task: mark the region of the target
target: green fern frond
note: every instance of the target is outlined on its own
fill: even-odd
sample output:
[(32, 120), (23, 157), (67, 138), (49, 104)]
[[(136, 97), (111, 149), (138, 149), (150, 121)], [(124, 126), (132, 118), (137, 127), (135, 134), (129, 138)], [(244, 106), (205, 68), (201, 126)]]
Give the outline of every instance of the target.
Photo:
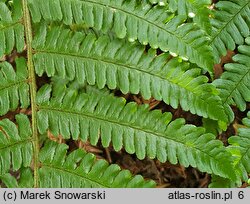
[(127, 170), (121, 170), (119, 166), (114, 164), (110, 165), (104, 160), (100, 160), (96, 161), (95, 155), (86, 152), (81, 149), (77, 149), (66, 156), (67, 152), (68, 146), (64, 144), (59, 145), (53, 142), (49, 142), (43, 148), (40, 153), (40, 160), (43, 166), (39, 169), (40, 181), (40, 186), (48, 188), (67, 188), (71, 187), (78, 188), (88, 188), (92, 187), (97, 188), (103, 187), (114, 188), (137, 188), (154, 187), (155, 183), (151, 180), (145, 181), (141, 175), (134, 176)]
[(216, 5), (216, 10), (214, 14), (214, 18), (211, 21), (213, 28), (211, 44), (213, 46), (216, 56), (218, 62), (221, 56), (225, 56), (228, 50), (235, 50), (236, 44), (240, 45), (244, 44), (244, 38), (250, 35), (249, 29), (250, 21), (249, 22), (250, 16), (250, 0), (229, 0), (227, 1), (219, 1)]
[(1, 175), (0, 176), (0, 180), (5, 186), (3, 187), (12, 188), (32, 188), (34, 184), (32, 171), (31, 170), (30, 168), (21, 168), (19, 171), (19, 177), (18, 179), (9, 173), (8, 173)]
[(233, 157), (235, 157), (234, 162), (235, 170), (238, 174), (239, 177), (243, 179), (243, 181), (247, 181), (249, 177), (250, 169), (250, 162), (249, 164), (250, 158), (250, 112), (248, 112), (247, 117), (242, 120), (242, 123), (247, 127), (243, 128), (239, 128), (238, 131), (238, 136), (233, 136), (228, 139), (230, 146), (228, 146), (229, 151), (232, 153)]
[(22, 15), (21, 1), (19, 0), (14, 0), (13, 3), (11, 11), (4, 2), (0, 2), (0, 54), (0, 58), (5, 54), (10, 54), (14, 47), (16, 47), (17, 51), (20, 52), (24, 49), (24, 44), (25, 46), (24, 39), (24, 27), (21, 21)]
[(156, 158), (163, 162), (168, 160), (175, 165), (179, 160), (181, 165), (186, 167), (190, 165), (197, 168), (202, 171), (214, 173), (223, 177), (227, 177), (234, 178), (233, 172), (227, 169), (231, 169), (230, 156), (226, 151), (221, 142), (215, 139), (214, 135), (210, 134), (205, 134), (204, 128), (198, 128), (192, 125), (185, 125), (184, 119), (178, 119), (171, 122), (172, 115), (168, 113), (163, 114), (159, 111), (148, 112), (147, 106), (138, 106), (134, 103), (129, 103), (125, 106), (126, 102), (123, 98), (116, 98), (112, 96), (105, 96), (92, 93), (88, 94), (84, 93), (79, 93), (75, 90), (62, 88), (53, 92), (51, 98), (51, 87), (46, 85), (38, 92), (37, 101), (39, 103), (38, 120), (38, 128), (40, 133), (43, 134), (48, 130), (55, 136), (60, 135), (66, 139), (71, 137), (75, 140), (80, 139), (84, 141), (90, 140), (91, 145), (96, 145), (100, 138), (104, 147), (108, 147), (111, 142), (115, 150), (118, 151), (124, 147), (127, 152), (131, 154), (135, 153), (138, 158), (142, 159), (147, 156), (152, 159)]
[(249, 44), (249, 45), (242, 45), (238, 47), (239, 54), (235, 55), (233, 59), (235, 63), (230, 63), (225, 65), (225, 70), (226, 70), (219, 79), (215, 80), (213, 83), (217, 86), (221, 93), (220, 94), (224, 104), (235, 105), (242, 111), (246, 111), (246, 102), (250, 102), (250, 47), (250, 38), (249, 36), (246, 40)]
[(17, 58), (16, 61), (16, 72), (14, 69), (8, 62), (4, 62), (0, 63), (0, 115), (5, 115), (8, 111), (12, 110), (12, 111), (16, 109), (20, 102), (21, 108), (26, 108), (28, 107), (30, 103), (29, 96), (29, 86), (27, 82), (28, 82), (28, 73), (25, 60), (24, 58)]
[(196, 68), (190, 69), (188, 62), (180, 63), (177, 58), (171, 59), (170, 55), (165, 53), (157, 57), (155, 52), (151, 50), (147, 55), (145, 52), (145, 47), (137, 44), (138, 43), (130, 44), (122, 40), (115, 39), (111, 40), (106, 36), (97, 38), (92, 34), (87, 35), (77, 32), (70, 32), (70, 30), (58, 28), (53, 29), (47, 33), (45, 27), (40, 29), (33, 42), (33, 46), (36, 51), (34, 58), (36, 72), (40, 77), (45, 71), (49, 77), (57, 75), (61, 77), (79, 81), (81, 83), (87, 82), (92, 85), (97, 84), (98, 88), (102, 88), (106, 85), (111, 89), (119, 88), (125, 94), (129, 92), (136, 94), (140, 93), (146, 99), (153, 97), (158, 100), (162, 100), (176, 109), (180, 105), (186, 111), (190, 110), (191, 113), (217, 120), (228, 121), (224, 108), (218, 95), (217, 91), (213, 85), (206, 83), (209, 80), (204, 76), (200, 76), (200, 69)]
[(212, 182), (209, 187), (215, 187), (226, 188), (239, 187), (242, 185), (242, 181), (247, 182), (249, 178), (250, 170), (250, 162), (249, 164), (250, 158), (250, 112), (248, 112), (247, 117), (242, 120), (242, 124), (246, 126), (243, 128), (239, 128), (238, 131), (238, 136), (231, 136), (228, 141), (230, 145), (227, 148), (228, 150), (232, 155), (234, 159), (234, 171), (236, 172), (237, 180), (236, 182), (228, 179), (213, 175), (212, 178)]
[(209, 184), (209, 188), (236, 188), (237, 186), (235, 182), (230, 180), (226, 178), (222, 178), (222, 177), (216, 175), (212, 175), (211, 178), (211, 183)]
[(22, 167), (29, 167), (31, 163), (33, 153), (32, 140), (32, 134), (28, 117), (24, 115), (16, 115), (16, 120), (18, 128), (14, 123), (7, 119), (0, 120), (0, 175), (4, 175), (4, 174), (9, 172), (10, 168), (14, 171), (16, 171)]
[(195, 23), (201, 28), (209, 34), (211, 33), (212, 29), (211, 23), (209, 17), (211, 13), (208, 7), (211, 5), (211, 0), (167, 0), (168, 2), (168, 6), (171, 12), (175, 12), (179, 15), (185, 15), (187, 19), (188, 18), (193, 19), (194, 24)]
[(143, 5), (143, 6), (135, 1), (128, 1), (118, 0), (114, 1), (104, 0), (51, 0), (47, 1), (47, 4), (41, 4), (39, 0), (29, 0), (29, 6), (31, 13), (33, 22), (40, 22), (42, 18), (48, 21), (63, 21), (66, 25), (80, 24), (100, 30), (104, 32), (111, 30), (116, 34), (118, 38), (128, 38), (130, 42), (137, 40), (144, 45), (148, 44), (153, 48), (159, 48), (164, 51), (171, 51), (175, 55), (179, 55), (190, 60), (190, 62), (195, 63), (199, 66), (207, 70), (212, 74), (212, 69), (214, 60), (213, 57), (212, 50), (208, 45), (208, 38), (194, 23), (185, 23), (186, 18), (182, 16), (176, 17), (166, 23), (165, 21), (169, 18), (168, 12), (166, 12), (165, 7), (161, 7), (157, 6), (153, 7), (149, 4)]

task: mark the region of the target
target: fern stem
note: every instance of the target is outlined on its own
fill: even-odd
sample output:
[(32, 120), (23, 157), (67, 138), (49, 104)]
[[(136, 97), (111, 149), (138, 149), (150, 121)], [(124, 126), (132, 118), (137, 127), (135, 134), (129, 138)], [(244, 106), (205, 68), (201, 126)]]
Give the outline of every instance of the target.
[(39, 150), (39, 142), (37, 126), (37, 119), (36, 94), (37, 87), (36, 86), (36, 82), (34, 66), (32, 59), (32, 44), (31, 46), (32, 40), (32, 32), (31, 21), (29, 12), (28, 7), (27, 0), (22, 0), (24, 20), (25, 31), (27, 50), (27, 60), (28, 60), (27, 64), (29, 73), (30, 85), (31, 104), (32, 114), (32, 128), (33, 136), (34, 156), (34, 186), (35, 188), (39, 187), (39, 177), (38, 172), (39, 162), (38, 158)]

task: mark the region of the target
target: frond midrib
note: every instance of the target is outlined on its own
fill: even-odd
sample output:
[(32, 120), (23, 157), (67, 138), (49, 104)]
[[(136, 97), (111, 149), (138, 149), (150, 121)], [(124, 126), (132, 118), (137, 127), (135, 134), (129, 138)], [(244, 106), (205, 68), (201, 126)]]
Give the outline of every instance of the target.
[(225, 25), (224, 23), (224, 26), (217, 30), (219, 31), (215, 33), (217, 34), (213, 36), (212, 37), (210, 41), (209, 45), (213, 44), (214, 40), (219, 36), (228, 25), (230, 23), (231, 23), (238, 14), (241, 13), (242, 10), (246, 8), (245, 7), (249, 4), (250, 4), (250, 1), (248, 2), (235, 14), (230, 19)]
[(49, 169), (55, 169), (59, 171), (64, 172), (75, 175), (76, 176), (89, 181), (93, 183), (95, 183), (105, 188), (106, 187), (110, 188), (113, 186), (105, 185), (103, 184), (90, 178), (86, 176), (81, 175), (75, 172), (62, 168), (61, 168), (57, 166), (45, 164), (42, 163), (41, 165), (41, 169), (43, 167), (51, 168)]
[(3, 86), (1, 87), (0, 85), (0, 92), (6, 89), (12, 88), (12, 87), (16, 86), (20, 86), (22, 84), (27, 84), (29, 81), (29, 79), (23, 79), (25, 80), (20, 80), (13, 83), (9, 83), (8, 86)]
[(34, 178), (34, 186), (35, 188), (39, 187), (39, 177), (38, 173), (39, 163), (39, 153), (40, 147), (38, 134), (37, 121), (37, 112), (36, 105), (37, 107), (36, 98), (36, 88), (37, 90), (36, 83), (36, 79), (34, 66), (33, 62), (32, 43), (32, 28), (31, 19), (28, 7), (28, 0), (22, 0), (23, 20), (24, 25), (25, 35), (27, 50), (27, 63), (29, 79), (30, 79), (29, 83), (30, 87), (30, 95), (31, 107), (32, 117), (31, 124), (32, 128), (33, 148), (34, 146), (33, 154), (33, 158)]
[(43, 106), (39, 106), (38, 109), (41, 110), (47, 110), (60, 112), (68, 114), (77, 115), (88, 117), (98, 120), (107, 122), (119, 125), (125, 126), (129, 128), (135, 129), (143, 132), (148, 133), (152, 135), (160, 137), (166, 140), (170, 140), (175, 142), (176, 143), (184, 145), (186, 148), (193, 149), (197, 150), (210, 157), (220, 163), (221, 161), (216, 158), (208, 153), (203, 151), (202, 149), (198, 149), (198, 148), (194, 146), (190, 147), (190, 146), (182, 142), (163, 134), (156, 132), (150, 130), (142, 129), (136, 126), (132, 126), (129, 124), (124, 122), (120, 122), (120, 123), (114, 120), (105, 118), (105, 119), (102, 118), (95, 115), (88, 114), (86, 113), (82, 113), (65, 110), (64, 110), (57, 108), (47, 107)]
[(232, 98), (233, 93), (237, 90), (238, 87), (247, 75), (250, 74), (250, 69), (248, 69), (246, 73), (240, 77), (240, 79), (234, 87), (230, 92), (228, 96), (227, 95), (226, 99), (223, 100), (223, 103), (227, 103), (228, 100)]
[(0, 151), (4, 150), (5, 149), (11, 148), (15, 146), (18, 146), (24, 143), (29, 143), (33, 142), (33, 138), (28, 138), (28, 139), (17, 141), (19, 142), (11, 143), (10, 145), (2, 147), (0, 147)]
[(18, 21), (14, 23), (12, 23), (2, 27), (0, 25), (0, 31), (6, 30), (7, 29), (11, 27), (15, 27), (16, 25), (21, 24), (23, 25), (21, 20)]

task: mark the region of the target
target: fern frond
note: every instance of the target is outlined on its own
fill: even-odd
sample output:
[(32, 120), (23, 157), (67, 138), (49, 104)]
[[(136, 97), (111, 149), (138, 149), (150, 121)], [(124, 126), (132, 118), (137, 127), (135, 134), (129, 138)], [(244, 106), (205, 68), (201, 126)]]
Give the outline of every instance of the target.
[(171, 12), (177, 12), (178, 15), (185, 15), (185, 16), (190, 18), (194, 20), (192, 21), (198, 25), (198, 26), (204, 30), (209, 34), (211, 33), (212, 28), (209, 16), (210, 16), (210, 12), (211, 13), (208, 7), (211, 5), (211, 0), (167, 0), (168, 2), (168, 6)]
[(105, 96), (93, 93), (88, 94), (84, 93), (78, 93), (73, 89), (66, 89), (62, 88), (54, 91), (51, 98), (51, 87), (47, 85), (38, 91), (37, 100), (39, 105), (38, 118), (38, 128), (40, 133), (43, 134), (48, 130), (55, 136), (60, 135), (64, 138), (68, 138), (72, 137), (75, 140), (80, 139), (84, 141), (90, 140), (91, 145), (96, 145), (100, 138), (104, 147), (108, 147), (111, 142), (115, 150), (119, 151), (123, 146), (127, 152), (131, 154), (135, 153), (140, 160), (147, 156), (152, 159), (156, 158), (163, 162), (168, 160), (175, 165), (179, 160), (181, 165), (186, 167), (190, 165), (197, 168), (202, 171), (214, 173), (223, 177), (227, 177), (234, 178), (233, 172), (227, 170), (231, 169), (230, 156), (226, 151), (221, 142), (215, 139), (214, 135), (210, 134), (206, 134), (204, 129), (196, 127), (192, 125), (185, 125), (184, 119), (178, 119), (171, 122), (172, 115), (168, 113), (163, 114), (159, 111), (148, 112), (147, 106), (138, 106), (134, 103), (129, 103), (125, 106), (126, 102), (123, 98), (116, 98), (112, 96)]
[(14, 71), (14, 68), (8, 62), (4, 62), (0, 63), (0, 115), (5, 115), (8, 111), (12, 110), (12, 111), (16, 109), (20, 102), (21, 108), (26, 108), (28, 107), (30, 103), (29, 96), (29, 86), (27, 82), (28, 82), (28, 73), (25, 60), (24, 58), (17, 58), (16, 61), (16, 71)]
[(250, 38), (249, 36), (246, 40), (249, 44), (249, 45), (242, 45), (238, 47), (239, 54), (235, 55), (233, 59), (235, 63), (230, 63), (225, 65), (225, 70), (226, 70), (219, 79), (215, 80), (213, 83), (217, 86), (221, 93), (220, 94), (224, 104), (235, 105), (242, 111), (246, 111), (246, 102), (250, 102), (250, 47)]
[(24, 49), (24, 44), (25, 46), (24, 39), (24, 27), (21, 21), (22, 15), (21, 1), (19, 0), (14, 0), (13, 3), (11, 11), (4, 2), (0, 2), (0, 58), (5, 54), (10, 54), (14, 47), (16, 47), (17, 51), (20, 52)]
[(236, 173), (237, 179), (236, 181), (231, 181), (230, 179), (222, 178), (218, 176), (213, 175), (212, 178), (212, 182), (209, 187), (217, 187), (224, 188), (235, 187), (239, 187), (242, 185), (242, 181), (247, 182), (249, 178), (250, 170), (250, 162), (249, 164), (250, 158), (250, 112), (248, 112), (247, 117), (242, 120), (242, 122), (245, 127), (243, 128), (239, 128), (238, 131), (238, 135), (236, 136), (231, 136), (228, 140), (229, 144), (230, 144), (227, 148), (230, 153), (231, 153), (234, 160), (233, 165), (234, 163), (234, 168), (233, 168)]
[(234, 161), (235, 170), (238, 174), (239, 177), (243, 179), (243, 181), (247, 181), (249, 177), (250, 169), (250, 162), (249, 164), (250, 158), (250, 112), (248, 112), (247, 117), (242, 120), (242, 123), (247, 127), (243, 128), (239, 128), (238, 131), (238, 136), (233, 136), (228, 139), (230, 146), (228, 146), (229, 151), (232, 153), (233, 157), (235, 157)]
[(48, 21), (63, 21), (66, 25), (79, 24), (85, 24), (86, 26), (95, 28), (104, 32), (111, 30), (116, 34), (118, 38), (128, 38), (130, 42), (137, 40), (144, 45), (150, 44), (151, 48), (159, 48), (164, 51), (171, 51), (175, 55), (179, 55), (190, 60), (190, 62), (195, 63), (201, 67), (208, 70), (212, 73), (212, 69), (214, 60), (213, 57), (212, 50), (208, 45), (208, 38), (194, 23), (184, 23), (186, 19), (181, 16), (174, 18), (166, 23), (165, 21), (169, 18), (169, 16), (164, 7), (157, 6), (153, 7), (150, 4), (142, 5), (136, 1), (128, 1), (118, 0), (114, 1), (104, 0), (48, 0), (46, 4), (41, 4), (39, 0), (29, 0), (29, 7), (31, 12), (32, 18), (34, 22), (40, 22), (42, 18)]
[(16, 120), (18, 128), (14, 123), (7, 119), (0, 120), (0, 175), (4, 175), (4, 174), (9, 172), (10, 168), (14, 171), (16, 171), (22, 167), (29, 167), (31, 163), (33, 153), (32, 140), (32, 132), (30, 127), (30, 123), (28, 117), (20, 114), (21, 115), (16, 115)]
[(6, 186), (4, 187), (11, 188), (32, 188), (34, 183), (33, 179), (33, 175), (31, 169), (29, 168), (21, 168), (19, 171), (19, 178), (17, 179), (12, 175), (9, 173), (3, 174), (5, 175), (0, 175), (0, 181)]
[(145, 181), (141, 175), (134, 176), (127, 170), (121, 170), (119, 166), (114, 164), (110, 165), (104, 160), (100, 160), (96, 161), (95, 155), (86, 152), (81, 149), (76, 150), (72, 152), (66, 156), (67, 152), (68, 146), (64, 144), (58, 144), (53, 142), (49, 142), (43, 148), (40, 153), (40, 159), (42, 166), (39, 170), (40, 180), (40, 186), (48, 188), (67, 188), (71, 187), (78, 188), (98, 188), (102, 187), (115, 188), (137, 188), (154, 187), (155, 183), (151, 180)]
[(237, 186), (235, 182), (230, 180), (231, 179), (223, 178), (221, 177), (216, 175), (212, 175), (211, 178), (211, 183), (209, 184), (209, 188), (236, 188)]
[(216, 5), (216, 12), (214, 13), (214, 17), (211, 21), (213, 28), (211, 44), (213, 46), (216, 56), (218, 62), (221, 56), (225, 56), (228, 50), (233, 50), (236, 48), (236, 44), (241, 45), (244, 43), (244, 38), (250, 35), (249, 29), (250, 21), (249, 22), (250, 16), (250, 0), (229, 0), (227, 1), (219, 1)]
[(217, 120), (227, 121), (224, 108), (218, 95), (217, 91), (213, 85), (206, 83), (209, 80), (204, 76), (200, 76), (200, 69), (196, 68), (190, 69), (188, 62), (180, 63), (177, 58), (170, 59), (170, 55), (165, 53), (157, 57), (155, 52), (150, 51), (146, 55), (144, 46), (138, 45), (137, 43), (131, 44), (125, 41), (116, 39), (112, 40), (105, 36), (97, 38), (92, 34), (86, 35), (78, 32), (74, 33), (67, 29), (55, 28), (47, 33), (44, 26), (40, 31), (34, 40), (33, 46), (36, 51), (34, 58), (36, 72), (40, 77), (45, 71), (48, 76), (58, 75), (63, 78), (67, 78), (71, 80), (75, 79), (81, 83), (87, 82), (92, 85), (97, 84), (98, 88), (102, 88), (106, 85), (111, 89), (119, 88), (125, 94), (129, 92), (136, 94), (140, 93), (145, 99), (149, 99), (152, 95), (156, 100), (161, 100), (175, 108), (180, 104), (183, 109), (187, 111), (190, 110), (191, 113)]

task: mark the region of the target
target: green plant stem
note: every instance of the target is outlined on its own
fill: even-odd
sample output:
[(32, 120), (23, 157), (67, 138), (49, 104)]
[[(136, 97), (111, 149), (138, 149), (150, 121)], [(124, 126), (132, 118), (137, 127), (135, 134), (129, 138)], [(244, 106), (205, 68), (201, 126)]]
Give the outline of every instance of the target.
[(25, 29), (26, 42), (27, 50), (27, 60), (28, 60), (27, 64), (29, 73), (30, 87), (31, 104), (32, 114), (32, 127), (33, 137), (34, 155), (34, 159), (33, 163), (34, 167), (34, 186), (35, 188), (39, 187), (39, 177), (38, 173), (39, 161), (38, 157), (39, 153), (39, 141), (37, 127), (37, 119), (36, 94), (37, 86), (36, 88), (36, 83), (35, 72), (32, 57), (32, 34), (31, 21), (29, 12), (28, 7), (27, 0), (22, 0), (23, 10), (23, 18)]

